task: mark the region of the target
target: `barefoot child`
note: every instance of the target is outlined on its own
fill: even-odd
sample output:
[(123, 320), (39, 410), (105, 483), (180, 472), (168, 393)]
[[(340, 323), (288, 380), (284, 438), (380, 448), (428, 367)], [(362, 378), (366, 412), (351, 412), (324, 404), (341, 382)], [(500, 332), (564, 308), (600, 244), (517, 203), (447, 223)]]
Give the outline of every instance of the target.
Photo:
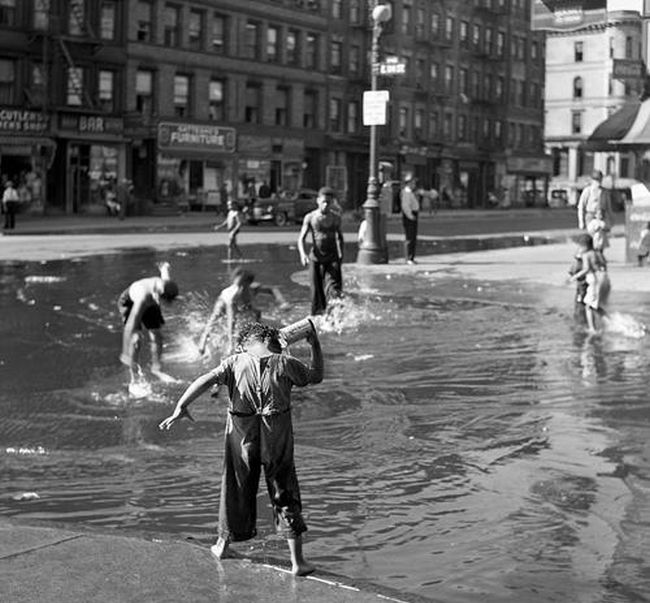
[(237, 258), (242, 258), (243, 254), (237, 244), (237, 236), (241, 228), (241, 222), (238, 211), (233, 201), (227, 201), (228, 212), (225, 220), (221, 223), (214, 226), (215, 231), (225, 226), (229, 233), (228, 260), (233, 260), (233, 254), (237, 254)]
[(301, 501), (294, 460), (291, 408), (291, 388), (321, 382), (323, 377), (323, 359), (318, 337), (314, 331), (307, 340), (311, 347), (311, 366), (281, 351), (278, 329), (259, 323), (250, 323), (240, 332), (240, 346), (244, 351), (226, 358), (218, 367), (196, 379), (181, 396), (172, 415), (162, 421), (159, 426), (163, 431), (185, 416), (191, 418), (186, 408), (213, 385), (228, 387), (229, 399), (225, 438), (225, 450), (218, 527), (218, 542), (210, 549), (219, 560), (228, 556), (230, 543), (248, 540), (255, 536), (258, 485), (262, 466), (272, 506), (276, 531), (287, 538), (294, 575), (307, 575), (315, 568), (303, 558), (302, 535), (307, 529), (303, 520)]
[(605, 260), (601, 252), (594, 250), (592, 237), (588, 235), (582, 235), (578, 240), (582, 262), (582, 268), (571, 276), (571, 280), (577, 281), (584, 276), (588, 285), (583, 300), (587, 323), (590, 331), (596, 332), (596, 314), (605, 314), (604, 305), (610, 290), (610, 284)]

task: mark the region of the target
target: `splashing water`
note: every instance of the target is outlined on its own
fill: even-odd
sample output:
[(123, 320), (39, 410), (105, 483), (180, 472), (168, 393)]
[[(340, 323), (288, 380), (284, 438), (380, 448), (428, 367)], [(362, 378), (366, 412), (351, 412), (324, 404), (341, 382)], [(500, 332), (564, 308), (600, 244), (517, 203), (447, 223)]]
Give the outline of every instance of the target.
[(607, 332), (620, 334), (631, 338), (640, 339), (646, 336), (648, 331), (646, 325), (640, 322), (630, 315), (618, 312), (614, 312), (604, 317), (603, 321)]
[(361, 300), (353, 296), (346, 296), (338, 300), (330, 301), (327, 312), (325, 315), (315, 317), (315, 322), (317, 329), (321, 332), (340, 334), (352, 330), (356, 329), (365, 324), (381, 320), (381, 317), (373, 311), (370, 301), (366, 300)]

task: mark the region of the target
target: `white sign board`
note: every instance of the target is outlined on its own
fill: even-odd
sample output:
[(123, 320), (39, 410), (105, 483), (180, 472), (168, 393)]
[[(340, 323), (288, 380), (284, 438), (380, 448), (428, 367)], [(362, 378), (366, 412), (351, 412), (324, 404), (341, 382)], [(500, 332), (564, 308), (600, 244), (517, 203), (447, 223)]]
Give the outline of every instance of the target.
[(379, 75), (406, 75), (406, 63), (402, 61), (397, 57), (387, 57), (385, 61), (379, 64)]
[(363, 126), (386, 125), (387, 121), (387, 115), (386, 108), (389, 97), (389, 90), (380, 90), (376, 91), (364, 91), (363, 96)]

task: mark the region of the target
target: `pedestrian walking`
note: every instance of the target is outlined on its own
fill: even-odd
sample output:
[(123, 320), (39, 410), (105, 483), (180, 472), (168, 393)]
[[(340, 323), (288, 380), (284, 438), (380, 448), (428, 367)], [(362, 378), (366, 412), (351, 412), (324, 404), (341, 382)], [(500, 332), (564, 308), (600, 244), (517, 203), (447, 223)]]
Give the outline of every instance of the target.
[(610, 229), (613, 223), (610, 193), (602, 185), (603, 174), (600, 170), (596, 170), (592, 173), (591, 182), (582, 192), (579, 198), (577, 207), (578, 221), (578, 227), (582, 230), (586, 230), (590, 221), (596, 217), (598, 210), (602, 211), (602, 218)]
[(417, 238), (418, 224), (419, 202), (415, 192), (416, 188), (416, 182), (415, 178), (412, 174), (408, 174), (405, 178), (404, 185), (400, 195), (402, 219), (403, 228), (405, 237), (405, 250), (406, 262), (409, 264), (416, 264), (415, 258)]

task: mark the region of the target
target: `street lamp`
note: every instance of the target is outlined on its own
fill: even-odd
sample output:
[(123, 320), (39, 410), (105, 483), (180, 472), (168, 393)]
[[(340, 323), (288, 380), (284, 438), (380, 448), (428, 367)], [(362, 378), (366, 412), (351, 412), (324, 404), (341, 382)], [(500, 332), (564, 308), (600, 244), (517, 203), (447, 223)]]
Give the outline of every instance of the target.
[[(387, 246), (378, 199), (379, 195), (379, 187), (377, 177), (377, 162), (376, 158), (377, 150), (377, 125), (370, 125), (370, 132), (369, 175), (366, 200), (363, 206), (366, 223), (366, 234), (359, 247), (357, 262), (361, 264), (379, 264), (388, 262), (388, 253)], [(373, 28), (372, 33), (371, 60), (371, 89), (374, 93), (377, 89), (377, 73), (379, 58), (379, 41), (384, 25), (392, 16), (391, 5), (377, 4), (372, 11)]]

